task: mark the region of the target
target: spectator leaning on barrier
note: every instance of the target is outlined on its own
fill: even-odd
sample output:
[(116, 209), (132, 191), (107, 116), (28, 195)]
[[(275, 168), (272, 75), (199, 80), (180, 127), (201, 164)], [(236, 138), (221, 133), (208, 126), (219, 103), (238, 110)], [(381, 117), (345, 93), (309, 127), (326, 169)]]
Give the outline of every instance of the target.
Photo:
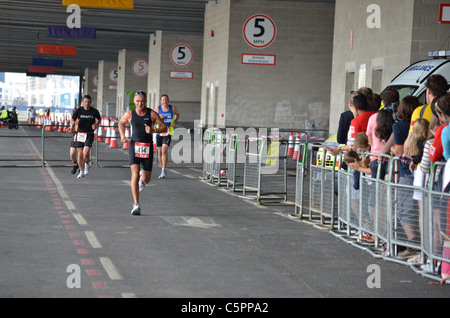
[[(400, 100), (399, 93), (396, 89), (390, 88), (383, 94), (382, 99), (382, 104), (381, 109), (391, 114), (393, 119), (394, 123), (399, 120), (396, 113), (398, 106)], [(383, 146), (382, 153), (385, 154), (390, 154), (391, 148), (394, 144), (393, 134), (391, 133), (390, 137), (386, 140)]]
[(343, 112), (340, 116), (337, 134), (337, 142), (340, 144), (347, 144), (348, 133), (351, 123), (351, 122), (354, 118), (354, 116), (351, 110), (346, 110), (348, 111)]
[(378, 111), (379, 107), (377, 108), (374, 103), (374, 95), (372, 89), (368, 87), (361, 87), (357, 90), (365, 96), (367, 100), (367, 109), (373, 111)]
[[(429, 184), (431, 171), (431, 162), (429, 153), (429, 149), (435, 138), (436, 129), (440, 124), (440, 120), (434, 115), (433, 115), (430, 122), (428, 139), (424, 146), (423, 155), (418, 169), (420, 169), (424, 175), (427, 181), (424, 186), (427, 190), (430, 186)], [(433, 239), (434, 253), (437, 255), (439, 251), (442, 247), (442, 243), (440, 243), (440, 219), (441, 213), (446, 213), (447, 200), (446, 200), (434, 195), (432, 197), (432, 203), (433, 211), (429, 211), (433, 214)], [(436, 166), (432, 187), (433, 191), (441, 191), (442, 187), (442, 177), (441, 173), (443, 170), (441, 166)], [(410, 263), (422, 263), (421, 254), (419, 256), (409, 260)]]
[(405, 152), (408, 152), (410, 139), (412, 131), (412, 127), (414, 124), (417, 118), (425, 118), (430, 122), (433, 114), (434, 108), (434, 103), (437, 98), (444, 95), (448, 89), (448, 84), (446, 79), (441, 75), (432, 75), (428, 77), (425, 86), (427, 87), (426, 94), (426, 105), (419, 106), (413, 113), (411, 117), (411, 121), (409, 135), (407, 140), (405, 143)]
[(351, 150), (351, 146), (356, 135), (360, 132), (366, 132), (367, 128), (368, 121), (371, 115), (372, 115), (376, 112), (368, 110), (367, 98), (361, 93), (357, 91), (352, 94), (349, 105), (350, 109), (354, 115), (354, 118), (351, 122), (350, 128), (348, 133), (349, 137), (346, 146), (332, 147), (331, 154), (335, 156), (339, 154), (340, 151), (346, 151)]
[[(355, 137), (353, 146), (353, 150), (345, 152), (344, 159), (349, 168), (354, 170), (353, 175), (354, 181), (351, 196), (351, 207), (359, 221), (361, 214), (363, 218), (369, 218), (364, 207), (360, 212), (359, 206), (360, 207), (359, 201), (360, 197), (359, 191), (361, 179), (360, 178), (360, 174), (362, 173), (369, 177), (371, 172), (369, 164), (370, 164), (370, 155), (364, 155), (364, 153), (370, 152), (370, 145), (368, 139), (368, 137), (365, 132), (360, 132)], [(373, 243), (375, 239), (374, 237), (365, 233), (361, 233), (358, 231), (356, 235), (361, 235), (361, 240), (371, 243)]]
[[(444, 128), (449, 125), (449, 119), (443, 112), (444, 105), (443, 104), (437, 107), (436, 106), (440, 103), (435, 102), (433, 106), (438, 118), (439, 118), (440, 124), (436, 130), (435, 137), (431, 145), (429, 150), (430, 160), (433, 162), (444, 161), (443, 151), (443, 147), (441, 135)], [(437, 108), (442, 106), (443, 108)]]
[[(355, 117), (354, 116), (352, 110), (348, 110), (341, 113), (338, 127), (337, 136), (337, 142), (340, 144), (347, 144), (348, 132), (350, 128), (351, 122)], [(358, 89), (358, 93), (359, 92), (366, 96), (367, 101), (369, 110), (378, 110), (377, 103), (379, 95), (372, 93), (372, 89), (368, 87), (362, 87)], [(355, 96), (355, 91), (350, 92), (350, 97)], [(350, 102), (349, 105), (350, 108)]]
[[(389, 139), (392, 133), (392, 127), (395, 122), (391, 111), (383, 108), (378, 112), (372, 115), (369, 120), (366, 133), (368, 137), (371, 148), (371, 153), (376, 154), (383, 154), (383, 147)], [(387, 161), (382, 159), (377, 156), (372, 156), (370, 164), (372, 177), (376, 178), (377, 176), (378, 165), (380, 164), (384, 165), (380, 169), (380, 173), (379, 178), (384, 180), (387, 169)], [(382, 103), (378, 103), (379, 106)]]
[[(450, 92), (438, 98), (435, 104), (436, 109), (439, 113), (443, 115), (445, 121), (448, 122), (450, 121)], [(442, 130), (441, 138), (443, 149), (443, 156), (445, 161), (448, 161), (450, 158), (450, 126), (446, 125)]]
[[(397, 194), (397, 218), (401, 225), (406, 235), (407, 240), (411, 243), (416, 243), (419, 238), (418, 225), (418, 219), (419, 219), (417, 202), (412, 199), (412, 194), (409, 189), (399, 188)], [(404, 150), (403, 146), (408, 136), (409, 128), (412, 114), (417, 106), (419, 105), (419, 101), (417, 97), (408, 95), (400, 101), (397, 111), (397, 115), (399, 119), (393, 126), (394, 144), (391, 148), (391, 155), (397, 157), (403, 156)], [(399, 163), (400, 173), (399, 185), (412, 186), (414, 181), (413, 175), (409, 169), (409, 162), (403, 162), (402, 159)], [(408, 247), (397, 255), (403, 258), (407, 258), (415, 256), (419, 251), (412, 248)]]

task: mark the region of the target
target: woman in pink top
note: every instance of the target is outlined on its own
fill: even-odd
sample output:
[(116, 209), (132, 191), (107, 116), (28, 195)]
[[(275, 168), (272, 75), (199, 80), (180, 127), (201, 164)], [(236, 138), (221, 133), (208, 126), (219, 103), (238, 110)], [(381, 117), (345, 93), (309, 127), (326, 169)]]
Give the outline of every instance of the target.
[[(371, 144), (371, 153), (376, 154), (382, 154), (383, 147), (389, 139), (391, 135), (392, 131), (392, 126), (394, 123), (392, 112), (388, 110), (382, 109), (377, 113), (372, 115), (369, 120), (366, 133), (369, 139), (369, 143)], [(378, 163), (384, 163), (381, 168), (380, 175), (380, 179), (384, 179), (386, 171), (386, 162), (383, 162), (383, 160), (377, 156), (372, 156), (370, 165), (371, 169), (371, 174), (374, 179), (377, 175), (377, 171)]]

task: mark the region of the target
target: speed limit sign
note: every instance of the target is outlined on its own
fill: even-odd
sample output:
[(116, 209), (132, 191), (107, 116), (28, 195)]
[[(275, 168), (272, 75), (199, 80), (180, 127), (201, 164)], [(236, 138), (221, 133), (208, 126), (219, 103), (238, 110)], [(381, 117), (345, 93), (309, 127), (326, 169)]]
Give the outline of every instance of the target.
[(116, 83), (118, 78), (118, 70), (119, 69), (115, 68), (112, 70), (111, 71), (109, 75), (109, 78), (111, 82)]
[(191, 48), (187, 45), (183, 44), (178, 44), (172, 48), (170, 55), (172, 63), (176, 66), (181, 67), (185, 67), (189, 65), (193, 60), (193, 52)]
[(243, 36), (246, 42), (251, 46), (255, 48), (263, 48), (267, 47), (272, 44), (275, 39), (277, 32), (276, 25), (273, 20), (269, 17), (265, 15), (261, 14), (257, 14), (248, 18), (245, 23), (243, 29)]
[(146, 60), (140, 59), (136, 61), (135, 61), (133, 65), (133, 71), (135, 75), (139, 77), (143, 77), (147, 75), (148, 73), (148, 64)]

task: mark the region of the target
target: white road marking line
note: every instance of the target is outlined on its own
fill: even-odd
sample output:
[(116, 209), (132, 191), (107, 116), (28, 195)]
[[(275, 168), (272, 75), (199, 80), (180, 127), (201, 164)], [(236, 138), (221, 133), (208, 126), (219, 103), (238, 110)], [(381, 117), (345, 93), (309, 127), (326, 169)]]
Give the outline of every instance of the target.
[(79, 224), (79, 225), (83, 226), (87, 225), (87, 223), (83, 216), (80, 214), (76, 213), (72, 213), (74, 217), (77, 221)]
[(134, 293), (121, 293), (122, 297), (125, 298), (136, 298), (136, 294)]
[(123, 279), (121, 275), (110, 259), (106, 257), (100, 257), (100, 261), (111, 280), (121, 280)]
[(96, 237), (94, 233), (95, 232), (89, 231), (85, 231), (85, 234), (88, 240), (92, 247), (93, 248), (102, 248), (102, 246)]

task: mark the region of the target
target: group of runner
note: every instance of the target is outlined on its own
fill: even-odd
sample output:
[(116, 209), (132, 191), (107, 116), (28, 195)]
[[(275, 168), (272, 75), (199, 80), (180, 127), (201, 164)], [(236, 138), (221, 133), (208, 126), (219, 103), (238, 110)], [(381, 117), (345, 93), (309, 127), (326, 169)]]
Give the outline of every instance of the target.
[[(133, 199), (131, 215), (140, 215), (139, 194), (150, 181), (153, 163), (153, 134), (157, 132), (156, 143), (158, 150), (158, 158), (162, 169), (159, 178), (164, 179), (167, 175), (166, 169), (168, 158), (168, 149), (170, 145), (172, 133), (180, 117), (178, 110), (175, 105), (169, 105), (169, 97), (165, 94), (161, 96), (161, 103), (155, 111), (147, 107), (145, 91), (137, 91), (134, 98), (135, 109), (126, 112), (118, 123), (121, 141), (125, 143), (130, 141), (129, 152), (129, 161), (131, 172), (131, 191)], [(69, 131), (74, 131), (70, 151), (70, 156), (73, 162), (71, 173), (75, 174), (79, 169), (78, 179), (82, 178), (89, 173), (90, 161), (90, 152), (94, 139), (95, 130), (99, 127), (101, 120), (99, 111), (91, 106), (92, 100), (89, 95), (85, 95), (82, 100), (81, 107), (76, 109), (71, 117)], [(128, 122), (131, 126), (131, 135), (129, 140), (125, 134), (125, 127)]]

